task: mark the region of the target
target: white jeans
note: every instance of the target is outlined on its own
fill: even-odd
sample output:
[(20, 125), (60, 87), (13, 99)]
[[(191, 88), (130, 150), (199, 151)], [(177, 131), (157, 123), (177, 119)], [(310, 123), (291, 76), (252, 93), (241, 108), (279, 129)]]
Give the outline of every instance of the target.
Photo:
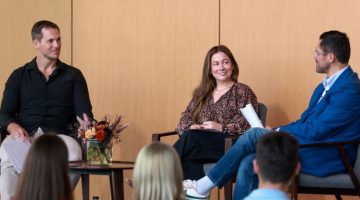
[[(1, 171), (0, 178), (0, 186), (1, 200), (10, 200), (15, 195), (17, 183), (19, 176), (13, 165), (8, 158), (8, 155), (2, 145), (0, 148)], [(76, 140), (71, 137), (64, 135), (60, 134), (56, 136), (61, 138), (65, 143), (67, 147), (69, 154), (69, 161), (82, 160), (82, 153), (81, 148), (79, 144)], [(71, 174), (70, 177), (70, 182), (73, 189), (74, 189), (80, 177), (79, 175), (75, 175)], [(29, 139), (34, 140), (43, 134), (41, 128)], [(6, 137), (4, 141), (7, 139)]]

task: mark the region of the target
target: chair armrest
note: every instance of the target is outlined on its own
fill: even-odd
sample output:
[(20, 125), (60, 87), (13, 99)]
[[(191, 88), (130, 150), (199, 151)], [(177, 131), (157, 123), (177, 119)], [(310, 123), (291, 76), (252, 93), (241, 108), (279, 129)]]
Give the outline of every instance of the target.
[(175, 135), (179, 134), (175, 131), (168, 131), (170, 132), (166, 132), (156, 133), (152, 134), (152, 142), (158, 142), (162, 139), (160, 138), (163, 137), (174, 135)]

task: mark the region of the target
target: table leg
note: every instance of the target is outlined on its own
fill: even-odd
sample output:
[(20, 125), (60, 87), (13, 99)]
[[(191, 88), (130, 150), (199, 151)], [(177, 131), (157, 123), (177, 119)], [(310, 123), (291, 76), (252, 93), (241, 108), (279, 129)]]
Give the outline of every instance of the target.
[(110, 178), (111, 192), (112, 200), (124, 200), (124, 196), (123, 179), (123, 170), (121, 169), (119, 170), (113, 170), (111, 173)]
[(89, 200), (89, 174), (81, 174), (82, 186), (82, 190), (83, 200)]

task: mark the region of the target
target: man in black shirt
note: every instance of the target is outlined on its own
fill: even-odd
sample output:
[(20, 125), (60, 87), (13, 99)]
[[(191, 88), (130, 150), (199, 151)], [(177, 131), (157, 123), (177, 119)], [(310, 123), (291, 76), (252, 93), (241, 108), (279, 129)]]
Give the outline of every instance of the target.
[[(37, 56), (32, 61), (17, 69), (12, 73), (6, 83), (0, 110), (0, 126), (8, 132), (11, 137), (23, 140), (29, 140), (34, 139), (35, 135), (50, 132), (64, 134), (60, 137), (65, 139), (67, 144), (74, 144), (73, 139), (69, 137), (74, 131), (73, 125), (76, 120), (76, 116), (83, 116), (84, 113), (93, 118), (91, 105), (86, 82), (80, 70), (61, 62), (59, 58), (61, 47), (61, 42), (60, 31), (57, 25), (48, 21), (40, 21), (35, 23), (32, 29), (32, 33), (33, 45), (37, 52)], [(18, 174), (8, 159), (6, 152), (2, 145), (0, 149), (1, 167), (0, 185), (1, 195), (1, 199), (5, 200), (9, 199), (14, 195)], [(71, 147), (67, 146), (71, 149), (79, 147)], [(69, 152), (69, 156), (75, 153)], [(80, 159), (76, 155), (74, 159)]]

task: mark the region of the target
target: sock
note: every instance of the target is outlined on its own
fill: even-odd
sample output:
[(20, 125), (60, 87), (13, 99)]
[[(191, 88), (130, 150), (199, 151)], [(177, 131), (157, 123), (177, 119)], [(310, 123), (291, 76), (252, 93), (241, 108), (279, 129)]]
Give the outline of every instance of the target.
[(197, 179), (196, 190), (197, 192), (202, 195), (206, 195), (210, 193), (210, 192), (216, 185), (212, 182), (208, 176), (206, 176), (202, 178), (198, 180)]

